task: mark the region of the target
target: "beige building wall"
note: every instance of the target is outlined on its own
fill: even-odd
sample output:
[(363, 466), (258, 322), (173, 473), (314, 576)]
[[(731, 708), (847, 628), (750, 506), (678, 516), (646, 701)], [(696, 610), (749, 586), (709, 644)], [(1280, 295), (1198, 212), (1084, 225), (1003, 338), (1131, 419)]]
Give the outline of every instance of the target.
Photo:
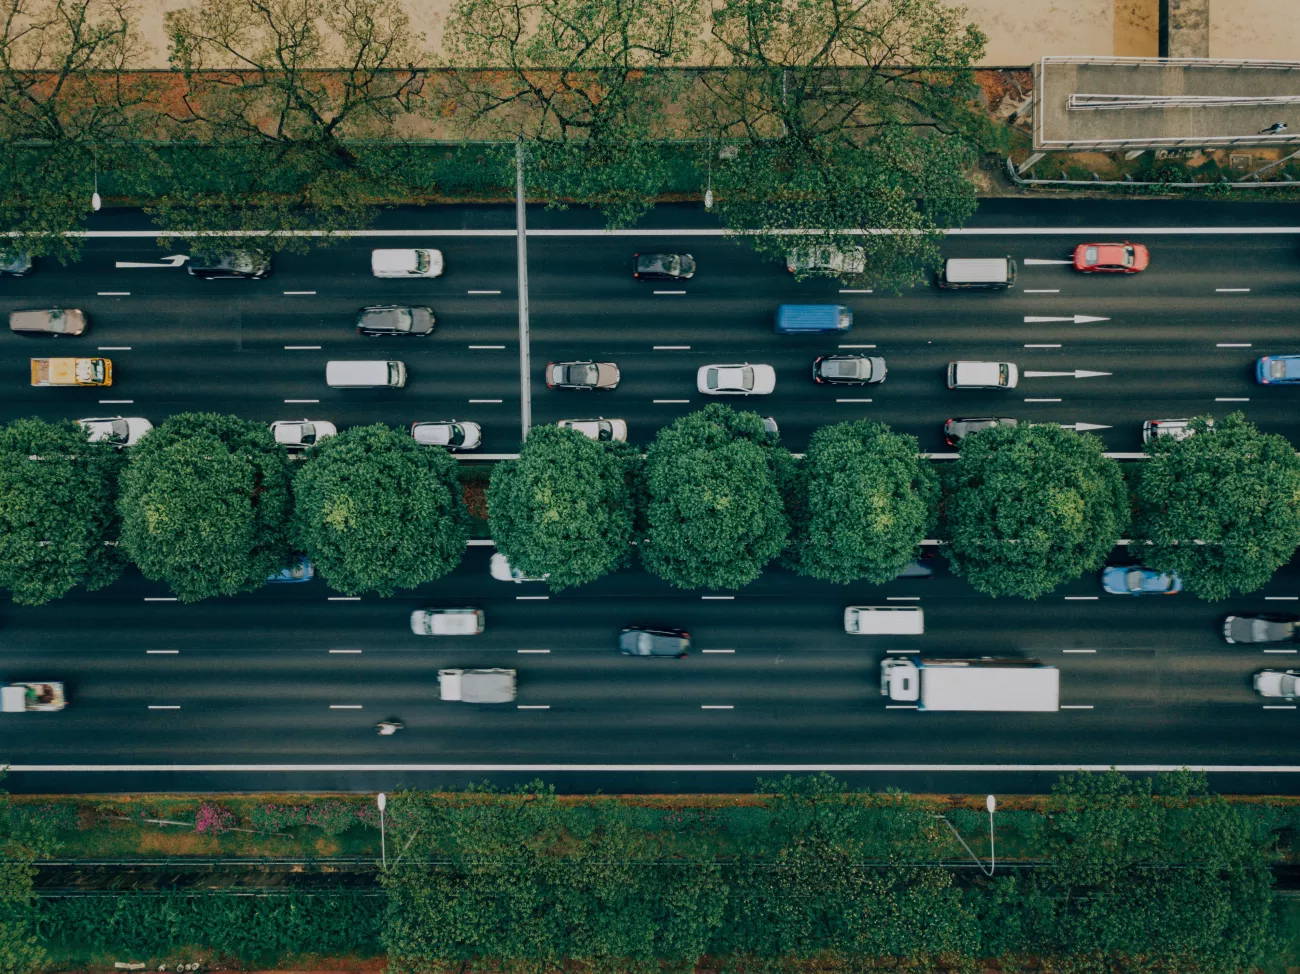
[[(1159, 0), (963, 0), (955, 0), (954, 5), (964, 5), (972, 21), (980, 26), (989, 39), (984, 64), (991, 66), (1025, 66), (1045, 55), (1157, 56)], [(1209, 7), (1209, 57), (1300, 60), (1300, 0), (1194, 0)], [(195, 0), (137, 0), (142, 35), (153, 51), (149, 67), (167, 68), (163, 14), (191, 5)], [(439, 51), (443, 22), (453, 0), (406, 0), (414, 28), (425, 35), (430, 51)]]

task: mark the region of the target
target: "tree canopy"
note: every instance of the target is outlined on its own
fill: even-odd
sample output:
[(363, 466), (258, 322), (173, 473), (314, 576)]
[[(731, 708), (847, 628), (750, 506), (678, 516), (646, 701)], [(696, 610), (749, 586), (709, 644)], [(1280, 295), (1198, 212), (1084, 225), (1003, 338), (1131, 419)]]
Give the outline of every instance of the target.
[(488, 522), (497, 550), (505, 555), (511, 566), (534, 578), (548, 573), (550, 587), (555, 590), (592, 581), (624, 565), (632, 549), (634, 515), (627, 468), (612, 444), (594, 441), (574, 431), (542, 425), (531, 430), (517, 460), (496, 463), (488, 493)]
[(121, 545), (146, 578), (166, 582), (183, 602), (257, 589), (288, 560), (287, 527), (291, 506), (288, 458), (265, 424), (216, 413), (182, 413), (171, 416), (130, 448), (129, 459), (121, 478), (118, 506), (122, 522)]
[(452, 64), (449, 99), (473, 132), (491, 138), (525, 139), (531, 157), (524, 173), (530, 190), (554, 204), (566, 199), (601, 206), (611, 227), (628, 225), (653, 205), (672, 177), (669, 157), (658, 141), (666, 137), (669, 106), (686, 83), (684, 77), (660, 70), (684, 63), (702, 22), (700, 0), (664, 4), (646, 0), (455, 0), (443, 39)]
[[(876, 288), (898, 290), (919, 280), (924, 267), (938, 265), (939, 228), (963, 222), (975, 209), (975, 189), (968, 176), (977, 143), (972, 67), (983, 53), (984, 36), (964, 19), (964, 11), (933, 0), (719, 0), (713, 12), (714, 70), (700, 75), (704, 90), (695, 110), (702, 135), (711, 139), (709, 168), (718, 211), (730, 230), (746, 232), (758, 253), (781, 259), (792, 244), (780, 231), (796, 228), (815, 231), (798, 239), (800, 247), (864, 247), (867, 260), (862, 280)], [(887, 228), (908, 232), (844, 237), (842, 231), (867, 231)]]
[(935, 523), (938, 498), (938, 480), (914, 437), (896, 433), (882, 423), (858, 421), (825, 426), (814, 432), (800, 470), (798, 498), (791, 508), (792, 530), (787, 559), (793, 569), (812, 577), (843, 584), (863, 579), (878, 584), (893, 579), (916, 555), (917, 549)]
[(446, 575), (460, 563), (468, 535), (467, 518), (455, 460), (445, 449), (417, 444), (408, 433), (381, 424), (350, 428), (312, 447), (292, 483), (296, 505), (292, 536), (330, 586), (349, 595), (371, 592), (390, 597), (398, 588), (412, 588)]
[(9, 588), (17, 605), (37, 605), (62, 596), (80, 583), (93, 590), (111, 583), (123, 568), (115, 547), (118, 530), (116, 501), (117, 479), (124, 458), (108, 443), (88, 443), (86, 430), (71, 420), (49, 423), (35, 418), (15, 420), (0, 428), (0, 585)]
[(164, 189), (148, 208), (160, 226), (210, 248), (203, 231), (247, 231), (248, 237), (226, 236), (224, 245), (305, 249), (329, 238), (298, 233), (267, 239), (260, 231), (340, 230), (364, 226), (373, 219), (378, 199), (403, 195), (418, 178), (398, 120), (409, 113), (425, 82), (422, 36), (413, 31), (401, 0), (336, 0), (322, 5), (311, 0), (201, 0), (200, 4), (166, 13), (172, 67), (185, 83), (182, 96), (169, 102), (167, 124), (171, 143), (161, 181)]
[(11, 235), (4, 249), (56, 256), (65, 263), (79, 254), (83, 237), (65, 234), (80, 229), (89, 214), (97, 177), (121, 169), (121, 181), (129, 184), (147, 147), (129, 142), (149, 135), (153, 114), (149, 104), (158, 89), (155, 79), (145, 72), (136, 72), (143, 51), (130, 5), (120, 0), (3, 0), (0, 4), (0, 145), (0, 222)]
[(941, 529), (948, 542), (944, 549), (954, 572), (965, 577), (976, 590), (993, 596), (1012, 595), (1035, 598), (1084, 573), (1099, 570), (1128, 522), (1128, 489), (1117, 462), (1104, 456), (1101, 439), (1052, 425), (1023, 424), (1013, 427), (1001, 424), (962, 441), (959, 458), (947, 472)]
[(784, 549), (790, 528), (780, 491), (793, 465), (788, 451), (775, 445), (775, 438), (764, 430), (761, 417), (753, 413), (740, 413), (715, 402), (662, 428), (647, 451), (645, 470), (647, 531), (640, 548), (645, 568), (679, 588), (739, 588), (756, 579), (766, 565)]
[(1182, 440), (1156, 436), (1146, 447), (1149, 458), (1137, 473), (1135, 490), (1138, 512), (1132, 531), (1131, 553), (1153, 569), (1178, 572), (1187, 590), (1207, 599), (1225, 599), (1235, 591), (1248, 594), (1265, 586), (1276, 570), (1291, 559), (1300, 544), (1300, 458), (1283, 436), (1262, 433), (1238, 411), (1218, 422), (1202, 417), (1191, 420), (1195, 434)]

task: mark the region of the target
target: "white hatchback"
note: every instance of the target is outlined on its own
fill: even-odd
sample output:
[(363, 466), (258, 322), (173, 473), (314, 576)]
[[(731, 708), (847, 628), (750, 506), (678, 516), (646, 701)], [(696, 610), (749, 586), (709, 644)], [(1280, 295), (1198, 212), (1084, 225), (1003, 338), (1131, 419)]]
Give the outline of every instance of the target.
[(436, 278), (442, 275), (444, 267), (442, 251), (434, 249), (414, 248), (416, 249), (382, 249), (372, 250), (372, 272), (375, 277), (395, 279), (414, 278)]
[(565, 419), (558, 421), (556, 425), (561, 428), (573, 430), (591, 439), (601, 441), (625, 442), (627, 438), (627, 425), (625, 420), (619, 419), (607, 419), (601, 417), (594, 419)]
[(118, 447), (133, 446), (148, 432), (154, 427), (147, 419), (136, 417), (120, 417), (88, 418), (76, 420), (87, 431), (91, 442), (106, 442)]
[(410, 618), (411, 631), (417, 635), (440, 636), (466, 636), (482, 634), (485, 627), (485, 616), (483, 610), (476, 608), (463, 607), (461, 608), (423, 609), (413, 611)]
[(512, 567), (503, 553), (496, 552), (491, 557), (489, 566), (491, 577), (500, 581), (510, 581), (518, 583), (527, 582), (544, 581), (549, 578), (549, 572), (537, 578), (526, 577), (521, 571)]
[(422, 445), (441, 446), (451, 451), (475, 449), (481, 444), (482, 438), (481, 426), (475, 422), (450, 421), (416, 422), (411, 425), (411, 433), (416, 442)]
[(276, 442), (284, 446), (291, 453), (301, 452), (325, 439), (337, 435), (337, 428), (333, 423), (326, 421), (313, 421), (306, 419), (299, 421), (276, 421), (271, 424), (271, 429)]
[(775, 371), (770, 365), (741, 363), (737, 364), (714, 364), (700, 367), (697, 373), (697, 387), (699, 392), (710, 395), (765, 395), (773, 392), (775, 384)]

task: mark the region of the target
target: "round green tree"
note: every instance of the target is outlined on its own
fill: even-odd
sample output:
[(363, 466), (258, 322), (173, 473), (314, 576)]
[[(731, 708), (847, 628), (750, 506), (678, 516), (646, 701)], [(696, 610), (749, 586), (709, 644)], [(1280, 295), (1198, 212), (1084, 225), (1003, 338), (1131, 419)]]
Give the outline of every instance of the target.
[(488, 493), (489, 526), (497, 548), (513, 567), (534, 578), (547, 573), (552, 590), (590, 582), (624, 565), (632, 548), (634, 515), (626, 464), (609, 445), (554, 426), (533, 428), (516, 461), (499, 462), (493, 471)]
[(1135, 489), (1138, 511), (1132, 534), (1131, 553), (1151, 568), (1179, 573), (1187, 590), (1209, 600), (1225, 599), (1235, 591), (1248, 594), (1265, 586), (1275, 571), (1290, 560), (1300, 544), (1300, 456), (1283, 436), (1262, 433), (1238, 411), (1218, 422), (1203, 416), (1190, 421), (1194, 434), (1177, 442), (1173, 437), (1156, 437), (1147, 446), (1148, 460), (1141, 466)]
[(371, 592), (390, 597), (398, 588), (411, 588), (447, 575), (460, 563), (468, 535), (468, 523), (455, 460), (444, 448), (419, 445), (406, 433), (381, 424), (348, 429), (314, 446), (303, 463), (292, 484), (296, 505), (292, 536), (330, 586), (349, 595)]
[(958, 461), (946, 472), (941, 531), (948, 542), (945, 551), (954, 572), (965, 577), (976, 590), (993, 596), (1012, 595), (1035, 598), (1084, 573), (1099, 570), (1127, 523), (1128, 491), (1118, 463), (1104, 456), (1101, 440), (1052, 425), (995, 426), (963, 441)]
[(791, 567), (803, 575), (843, 584), (860, 580), (881, 583), (894, 579), (912, 559), (935, 521), (938, 498), (938, 478), (922, 456), (916, 437), (895, 433), (885, 424), (858, 420), (820, 428), (813, 435), (801, 469), (799, 500), (791, 505), (792, 531), (786, 558)]
[(644, 470), (646, 498), (646, 533), (640, 549), (646, 568), (677, 587), (739, 588), (755, 580), (765, 566), (783, 550), (790, 530), (780, 489), (791, 465), (789, 452), (773, 445), (774, 437), (764, 431), (761, 418), (755, 413), (738, 413), (719, 403), (685, 416), (659, 431), (647, 452)]
[(117, 480), (124, 458), (120, 452), (106, 443), (88, 443), (86, 430), (71, 420), (50, 423), (32, 418), (15, 420), (0, 428), (0, 585), (9, 588), (17, 605), (37, 605), (62, 596), (80, 583), (92, 590), (108, 585), (120, 574), (122, 565), (114, 544), (118, 533), (116, 500)]
[(275, 443), (267, 425), (217, 413), (183, 413), (169, 418), (132, 447), (122, 476), (118, 507), (121, 518), (121, 545), (146, 578), (167, 582), (182, 602), (254, 590), (283, 565), (288, 556), (286, 528), (290, 513), (289, 469), (286, 451)]

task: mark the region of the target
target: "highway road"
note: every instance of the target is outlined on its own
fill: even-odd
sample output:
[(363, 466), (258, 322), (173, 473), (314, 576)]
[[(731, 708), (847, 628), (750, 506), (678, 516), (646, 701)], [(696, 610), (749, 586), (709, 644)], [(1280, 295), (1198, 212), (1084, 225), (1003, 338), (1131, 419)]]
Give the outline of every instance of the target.
[[(5, 785), (15, 791), (260, 788), (365, 789), (547, 779), (574, 791), (751, 790), (756, 777), (825, 767), (858, 784), (950, 791), (1042, 789), (1068, 766), (1209, 766), (1221, 789), (1300, 792), (1295, 709), (1265, 709), (1249, 687), (1254, 670), (1296, 660), (1222, 642), (1217, 628), (1225, 612), (1300, 610), (1300, 566), (1288, 566), (1258, 595), (1214, 606), (1188, 598), (1107, 598), (1090, 577), (1036, 602), (985, 599), (948, 574), (880, 586), (819, 584), (775, 570), (733, 597), (677, 591), (635, 570), (562, 594), (490, 580), (480, 545), (454, 575), (402, 598), (339, 600), (317, 581), (189, 607), (166, 601), (167, 590), (131, 574), (110, 589), (37, 609), (0, 606), (0, 678), (65, 680), (71, 703), (60, 715), (6, 715), (2, 758), (15, 765)], [(745, 403), (779, 420), (785, 442), (798, 451), (816, 426), (841, 419), (880, 418), (940, 452), (945, 418), (996, 415), (1097, 426), (1111, 451), (1138, 450), (1142, 420), (1242, 409), (1262, 427), (1299, 441), (1296, 389), (1258, 387), (1250, 370), (1258, 354), (1300, 352), (1294, 317), (1300, 286), (1300, 207), (992, 200), (944, 249), (949, 256), (1010, 255), (1022, 263), (1017, 289), (1000, 293), (841, 294), (838, 282), (801, 282), (709, 230), (698, 208), (660, 208), (640, 231), (611, 238), (581, 232), (595, 225), (586, 213), (530, 214), (529, 266), (534, 421), (621, 415), (641, 444), (670, 419), (701, 406), (694, 369), (709, 362), (770, 362), (778, 371), (775, 394)], [(215, 409), (266, 421), (307, 416), (346, 425), (451, 418), (481, 421), (486, 454), (518, 449), (519, 397), (514, 248), (508, 207), (391, 213), (396, 239), (357, 238), (305, 256), (280, 256), (269, 280), (200, 282), (173, 268), (116, 269), (116, 260), (150, 262), (169, 252), (140, 237), (94, 237), (76, 266), (41, 265), (30, 279), (0, 281), (0, 311), (57, 304), (84, 308), (93, 320), (85, 338), (49, 341), (0, 336), (0, 417), (140, 415), (157, 422), (182, 409)], [(1064, 711), (1045, 715), (946, 715), (887, 709), (878, 691), (879, 661), (889, 650), (1035, 656), (1061, 667)], [(1114, 228), (1152, 248), (1152, 269), (1134, 278), (1078, 276), (1059, 261), (1094, 228)], [(435, 671), (449, 665), (517, 667), (520, 706), (488, 707), (439, 702)], [(32, 389), (26, 384), (29, 355), (100, 349), (116, 363), (111, 389)], [(916, 599), (928, 616), (921, 639), (862, 640), (841, 632), (843, 606)], [(391, 301), (432, 305), (440, 324), (428, 340), (360, 339), (351, 327), (358, 307)], [(810, 362), (840, 344), (871, 345), (890, 367), (884, 385), (847, 390), (815, 386)], [(858, 320), (845, 338), (793, 339), (770, 331), (777, 304), (843, 300)], [(448, 273), (434, 282), (379, 282), (368, 275), (368, 249), (397, 242), (441, 247)], [(404, 390), (344, 393), (324, 386), (326, 360), (388, 356), (406, 361), (412, 378)], [(611, 649), (617, 629), (638, 622), (689, 627), (699, 651), (684, 661), (623, 659)], [(1014, 392), (949, 392), (943, 367), (957, 358), (1012, 360), (1028, 371), (1107, 374), (1026, 377)], [(541, 377), (546, 360), (583, 357), (618, 361), (624, 381), (612, 394), (547, 391)], [(429, 640), (409, 634), (408, 611), (422, 605), (479, 605), (487, 611), (488, 631), (477, 639)], [(632, 281), (628, 261), (637, 250), (682, 250), (695, 254), (701, 271), (682, 286)], [(96, 230), (139, 229), (137, 216), (100, 214)], [(408, 728), (390, 739), (375, 736), (373, 722), (396, 715)]]

